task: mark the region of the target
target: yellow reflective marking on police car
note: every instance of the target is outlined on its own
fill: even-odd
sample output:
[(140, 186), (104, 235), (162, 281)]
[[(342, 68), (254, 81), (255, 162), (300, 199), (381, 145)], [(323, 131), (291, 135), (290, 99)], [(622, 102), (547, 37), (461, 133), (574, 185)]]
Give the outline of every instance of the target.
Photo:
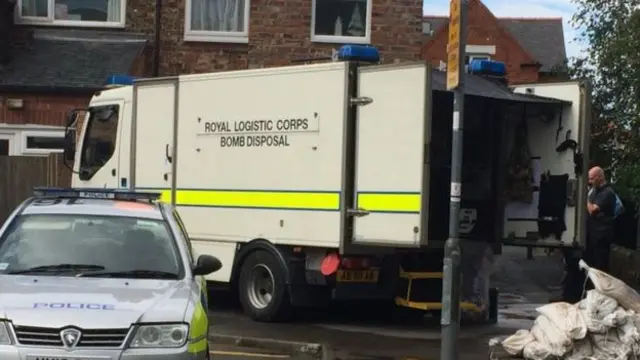
[(418, 193), (391, 193), (362, 192), (357, 194), (357, 207), (372, 212), (411, 213), (416, 213), (420, 212), (421, 206), (421, 195)]
[[(250, 208), (273, 209), (304, 210), (337, 211), (340, 205), (340, 196), (338, 192), (317, 192), (295, 191), (257, 191), (235, 190), (177, 190), (176, 195), (176, 204), (184, 206), (224, 207), (229, 208)], [(171, 190), (163, 190), (161, 200), (167, 202), (171, 202)]]
[(189, 340), (187, 349), (189, 353), (199, 353), (207, 351), (208, 339), (207, 335), (208, 333), (208, 317), (200, 301), (198, 301), (195, 306), (194, 312), (190, 323)]

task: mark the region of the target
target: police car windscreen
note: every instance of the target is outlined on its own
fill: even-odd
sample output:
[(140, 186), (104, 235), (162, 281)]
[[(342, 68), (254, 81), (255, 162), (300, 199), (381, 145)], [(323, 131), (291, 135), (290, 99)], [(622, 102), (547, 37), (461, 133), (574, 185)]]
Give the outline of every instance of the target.
[[(67, 215), (45, 215), (22, 215), (0, 239), (0, 271), (4, 273), (24, 272), (34, 268), (54, 267), (65, 263), (67, 270), (73, 270), (74, 265), (86, 265), (85, 270), (101, 270), (105, 272), (118, 272), (147, 271), (147, 275), (155, 272), (167, 274), (176, 274), (176, 278), (183, 273), (177, 249), (169, 228), (164, 222), (152, 220), (120, 217)], [(75, 276), (73, 271), (53, 271), (50, 274)]]

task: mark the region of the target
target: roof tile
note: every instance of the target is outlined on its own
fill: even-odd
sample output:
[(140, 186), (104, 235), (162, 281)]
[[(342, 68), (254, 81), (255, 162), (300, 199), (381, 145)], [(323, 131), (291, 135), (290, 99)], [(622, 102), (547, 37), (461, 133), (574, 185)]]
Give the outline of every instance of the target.
[(77, 89), (93, 89), (102, 87), (108, 75), (113, 74), (128, 74), (136, 58), (142, 51), (146, 43), (146, 39), (140, 35), (78, 30), (35, 30), (34, 38), (27, 49), (16, 49), (11, 62), (0, 70), (0, 87), (35, 87)]
[[(557, 66), (565, 64), (566, 52), (562, 20), (561, 18), (497, 18), (500, 23), (520, 44), (523, 48), (531, 54), (536, 60), (542, 64), (540, 71), (551, 71)], [(424, 21), (431, 24), (431, 30), (434, 32), (448, 24), (448, 17), (442, 16), (425, 16)]]

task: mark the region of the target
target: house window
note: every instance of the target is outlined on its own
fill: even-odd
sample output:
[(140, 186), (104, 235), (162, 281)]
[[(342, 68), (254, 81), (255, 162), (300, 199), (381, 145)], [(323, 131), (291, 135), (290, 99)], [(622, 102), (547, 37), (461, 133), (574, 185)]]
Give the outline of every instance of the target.
[(27, 144), (26, 148), (30, 150), (33, 149), (58, 150), (62, 150), (64, 147), (64, 138), (60, 137), (38, 136), (26, 136), (26, 144)]
[(427, 22), (423, 22), (423, 34), (431, 36), (432, 34), (433, 36), (433, 32), (432, 28), (431, 23)]
[(0, 156), (8, 156), (9, 154), (10, 145), (10, 141), (7, 139), (0, 139)]
[(185, 25), (185, 41), (192, 41), (215, 42), (234, 43), (248, 43), (249, 14), (250, 8), (250, 0), (186, 0)]
[(75, 26), (94, 27), (124, 27), (125, 20), (126, 0), (18, 0), (19, 9), (18, 14), (19, 21), (23, 23), (49, 25)]
[(63, 152), (64, 146), (64, 132), (25, 132), (22, 133), (23, 139), (23, 145), (22, 154), (27, 155), (46, 155), (52, 153), (59, 153)]
[(312, 17), (311, 40), (318, 42), (347, 43), (369, 43), (371, 35), (371, 0), (312, 0)]

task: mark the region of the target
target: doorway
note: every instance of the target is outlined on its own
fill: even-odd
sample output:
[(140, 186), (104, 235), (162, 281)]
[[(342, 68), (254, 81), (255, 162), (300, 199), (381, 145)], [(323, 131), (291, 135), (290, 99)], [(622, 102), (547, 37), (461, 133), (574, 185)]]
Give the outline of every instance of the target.
[(11, 134), (4, 134), (0, 133), (0, 156), (8, 156), (15, 155), (14, 149), (15, 145), (14, 140), (15, 142), (15, 135)]

